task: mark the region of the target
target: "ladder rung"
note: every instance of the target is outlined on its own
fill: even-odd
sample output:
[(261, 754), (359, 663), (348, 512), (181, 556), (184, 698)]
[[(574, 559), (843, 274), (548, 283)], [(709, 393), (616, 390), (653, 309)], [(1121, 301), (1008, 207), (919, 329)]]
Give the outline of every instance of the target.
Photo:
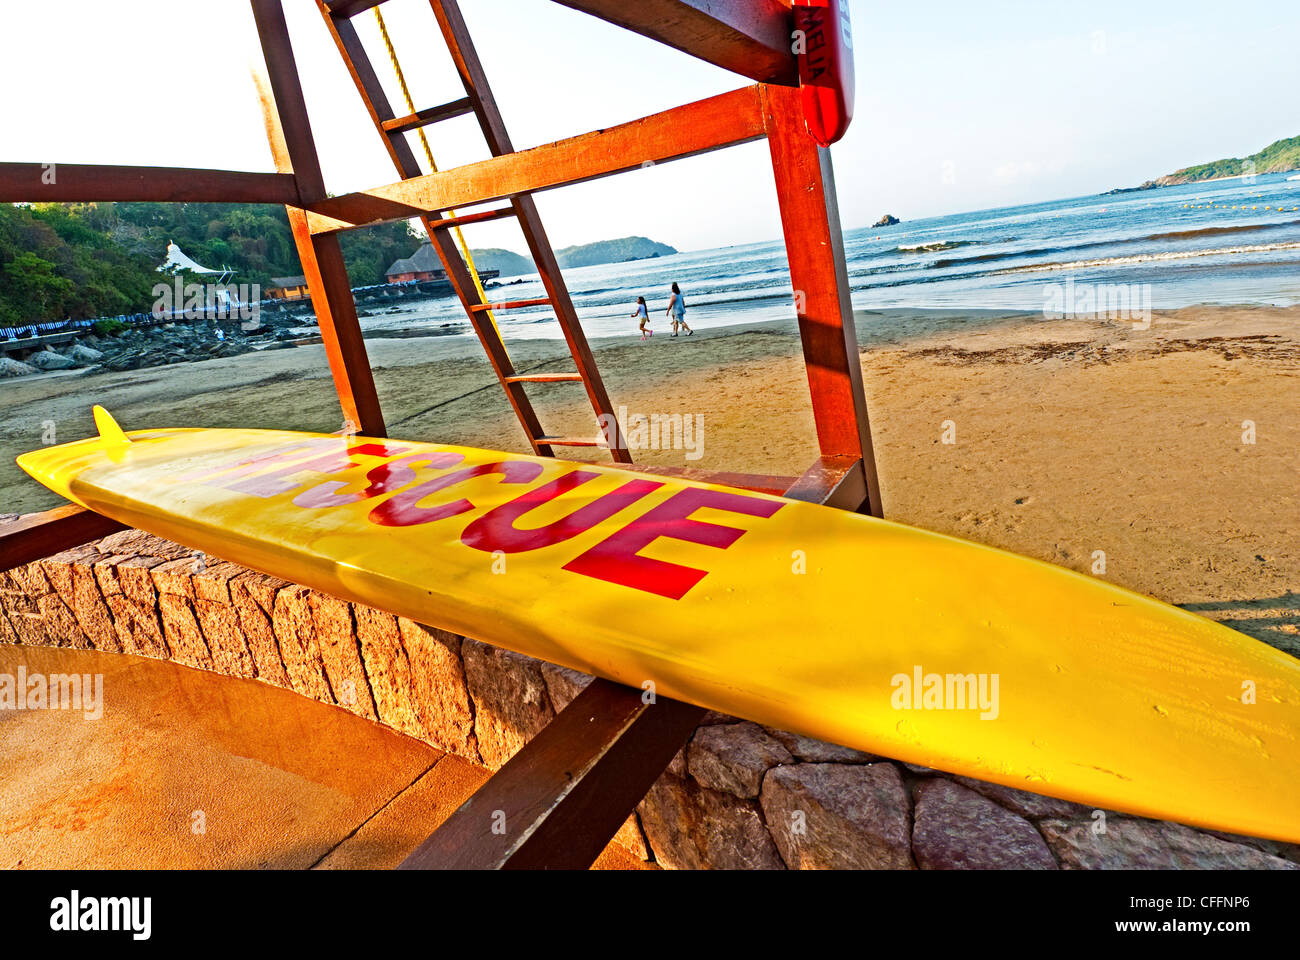
[(470, 310), (474, 312), (511, 310), (520, 308), (550, 304), (550, 298), (540, 298), (535, 299), (505, 302), (483, 303), (471, 305)]
[(581, 382), (583, 378), (580, 373), (545, 373), (541, 374), (533, 374), (508, 376), (503, 379), (508, 383), (516, 383), (531, 382), (540, 383), (563, 382)]
[(594, 439), (568, 438), (553, 436), (541, 436), (536, 438), (536, 443), (555, 446), (596, 447), (602, 445)]
[(425, 126), (470, 113), (474, 110), (473, 102), (468, 96), (459, 100), (413, 113), (405, 116), (383, 121), (381, 125), (385, 132), (392, 135), (399, 134)]
[(326, 0), (326, 5), (331, 16), (342, 19), (350, 19), (368, 10), (380, 5), (385, 0)]
[(431, 226), (435, 229), (448, 229), (458, 226), (501, 219), (516, 215), (513, 207), (505, 207), (492, 210), (439, 219), (431, 219)]

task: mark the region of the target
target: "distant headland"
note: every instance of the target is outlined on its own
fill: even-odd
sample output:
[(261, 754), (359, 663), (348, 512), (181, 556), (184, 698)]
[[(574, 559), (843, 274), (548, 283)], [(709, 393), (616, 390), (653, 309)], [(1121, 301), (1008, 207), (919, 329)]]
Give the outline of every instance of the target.
[(1167, 175), (1147, 181), (1136, 187), (1122, 187), (1106, 191), (1102, 196), (1153, 189), (1160, 187), (1230, 178), (1246, 175), (1257, 175), (1300, 170), (1300, 136), (1276, 141), (1260, 151), (1245, 158), (1228, 158), (1184, 168)]
[[(619, 263), (671, 255), (679, 252), (673, 247), (638, 235), (561, 248), (555, 252), (561, 268), (578, 267), (609, 263)], [(498, 270), (502, 277), (536, 273), (536, 268), (530, 258), (508, 250), (498, 248), (474, 249), (472, 253), (477, 267)]]

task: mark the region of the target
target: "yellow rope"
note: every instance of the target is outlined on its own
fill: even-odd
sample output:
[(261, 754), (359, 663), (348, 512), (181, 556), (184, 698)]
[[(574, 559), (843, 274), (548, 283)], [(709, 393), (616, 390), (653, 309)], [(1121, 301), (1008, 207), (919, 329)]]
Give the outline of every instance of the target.
[[(412, 114), (417, 112), (380, 9), (375, 6), (374, 11), (377, 22), (408, 110)], [(460, 250), (467, 265), (482, 303), (489, 302), (470, 251), (460, 228), (452, 227)], [(423, 128), (418, 128), (417, 132), (429, 165), (431, 174), (439, 171)], [(496, 328), (495, 318), (490, 310), (485, 312), (490, 323)], [(454, 209), (449, 212), (453, 218), (457, 213)]]

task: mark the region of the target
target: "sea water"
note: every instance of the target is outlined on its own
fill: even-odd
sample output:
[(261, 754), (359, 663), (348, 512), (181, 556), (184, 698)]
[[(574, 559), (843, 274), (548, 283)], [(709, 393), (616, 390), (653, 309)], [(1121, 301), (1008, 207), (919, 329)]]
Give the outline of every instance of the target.
[[(856, 309), (919, 308), (1044, 311), (1054, 300), (1052, 291), (1071, 279), (1075, 285), (1149, 285), (1151, 309), (1161, 310), (1196, 304), (1300, 304), (1300, 213), (1300, 184), (1281, 173), (1107, 195), (1097, 195), (909, 221), (890, 227), (846, 230), (844, 243), (853, 303)], [(689, 323), (697, 329), (794, 318), (794, 307), (783, 241), (774, 241), (687, 252), (640, 261), (568, 269), (563, 273), (585, 330), (590, 337), (636, 334), (636, 322), (630, 318), (637, 295), (647, 297), (653, 326), (665, 327), (670, 284), (677, 281), (687, 297)], [(450, 329), (472, 332), (456, 299), (429, 300), (363, 320), (364, 328), (456, 325)], [(499, 313), (497, 321), (506, 340), (561, 336), (549, 307)], [(495, 300), (522, 300), (546, 296), (536, 274), (519, 278), (504, 277), (487, 292)]]

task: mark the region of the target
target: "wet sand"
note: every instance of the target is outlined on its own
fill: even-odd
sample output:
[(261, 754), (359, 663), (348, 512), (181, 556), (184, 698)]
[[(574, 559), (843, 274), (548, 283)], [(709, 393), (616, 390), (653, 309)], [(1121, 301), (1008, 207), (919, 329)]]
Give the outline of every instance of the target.
[[(1196, 307), (1156, 315), (1150, 330), (1134, 331), (1131, 324), (917, 311), (863, 312), (858, 317), (864, 373), (887, 517), (1090, 572), (1102, 550), (1108, 579), (1213, 617), (1300, 656), (1300, 308)], [(342, 426), (321, 346), (304, 347), (113, 374), (58, 373), (0, 382), (0, 512), (26, 512), (59, 503), (12, 465), (15, 454), (40, 445), (51, 421), (59, 442), (91, 433), (89, 406), (103, 402), (128, 429), (171, 426), (251, 426), (332, 431)], [(797, 334), (792, 323), (772, 323), (639, 342), (635, 336), (593, 344), (612, 399), (631, 413), (693, 414), (704, 419), (702, 456), (688, 461), (686, 449), (633, 451), (638, 461), (732, 471), (797, 474), (817, 455)], [(528, 446), (475, 340), (423, 337), (368, 342), (391, 435), (520, 451)], [(592, 435), (591, 416), (579, 384), (531, 385), (544, 426), (550, 433)], [(562, 343), (530, 340), (510, 347), (520, 371), (557, 372), (570, 369)], [(600, 459), (598, 449), (563, 453)]]

